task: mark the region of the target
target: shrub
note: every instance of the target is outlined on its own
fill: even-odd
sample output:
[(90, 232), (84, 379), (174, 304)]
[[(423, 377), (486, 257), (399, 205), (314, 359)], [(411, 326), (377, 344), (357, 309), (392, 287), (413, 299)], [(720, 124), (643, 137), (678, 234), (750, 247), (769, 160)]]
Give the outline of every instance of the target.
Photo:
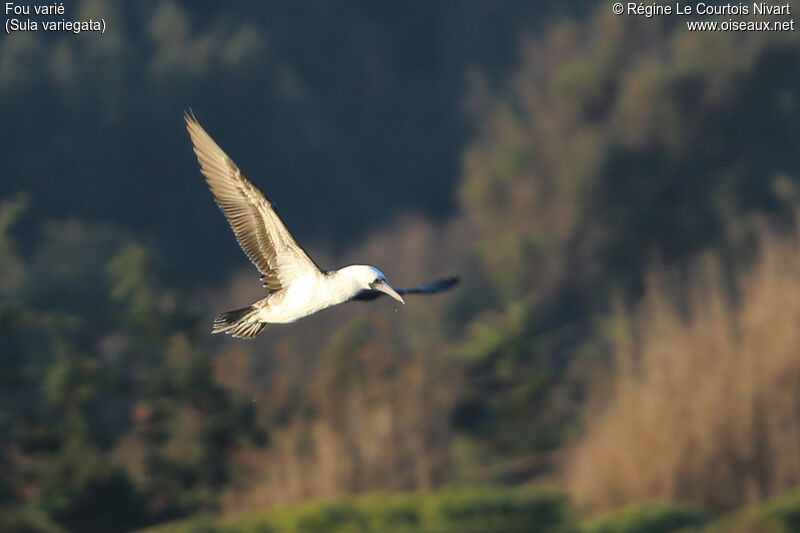
[(728, 510), (778, 494), (800, 484), (800, 386), (800, 247), (798, 234), (783, 238), (764, 230), (759, 237), (759, 250), (750, 269), (733, 276), (734, 291), (728, 290), (717, 261), (698, 263), (703, 273), (692, 275), (681, 298), (665, 275), (652, 276), (643, 303), (634, 314), (617, 313), (613, 351), (616, 364), (606, 408), (589, 422), (586, 435), (572, 455), (569, 483), (577, 502), (608, 509), (638, 501), (657, 500), (692, 503), (716, 510)]
[(152, 533), (435, 533), (572, 533), (577, 531), (568, 509), (566, 498), (558, 492), (546, 490), (483, 488), (467, 490), (445, 490), (433, 493), (375, 494), (329, 503), (308, 504), (217, 521), (198, 521), (174, 523), (148, 531)]
[(800, 532), (800, 489), (767, 503), (757, 511), (758, 515), (771, 521), (780, 524), (785, 527), (787, 531), (794, 532)]
[(631, 506), (620, 511), (601, 517), (590, 522), (584, 528), (585, 533), (668, 533), (681, 530), (688, 527), (696, 527), (704, 525), (707, 521), (706, 517), (696, 509), (685, 507), (678, 507), (653, 503)]
[(506, 533), (566, 532), (572, 530), (566, 498), (559, 493), (547, 491), (517, 491), (493, 489), (481, 489), (468, 491), (442, 492), (424, 502), (423, 517), (423, 531), (433, 533), (479, 533), (499, 531)]

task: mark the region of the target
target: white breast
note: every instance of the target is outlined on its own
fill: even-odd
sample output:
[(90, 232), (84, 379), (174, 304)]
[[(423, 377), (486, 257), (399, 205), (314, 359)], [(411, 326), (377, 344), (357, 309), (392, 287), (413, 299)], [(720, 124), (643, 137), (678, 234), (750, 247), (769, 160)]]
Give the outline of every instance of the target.
[(259, 320), (271, 323), (289, 323), (350, 299), (354, 292), (353, 288), (344, 286), (334, 277), (322, 275), (315, 273), (296, 279), (289, 287), (269, 298), (266, 305), (258, 315)]

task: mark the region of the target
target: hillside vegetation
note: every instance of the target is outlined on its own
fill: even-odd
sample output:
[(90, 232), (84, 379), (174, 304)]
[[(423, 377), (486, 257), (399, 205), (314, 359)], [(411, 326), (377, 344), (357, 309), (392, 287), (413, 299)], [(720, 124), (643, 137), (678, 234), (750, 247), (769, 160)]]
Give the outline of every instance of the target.
[[(0, 42), (0, 108), (29, 113), (31, 122), (3, 122), (5, 174), (27, 183), (29, 192), (3, 189), (0, 204), (0, 531), (116, 533), (178, 520), (163, 530), (199, 531), (667, 531), (677, 527), (732, 531), (796, 531), (800, 459), (800, 237), (796, 228), (800, 198), (800, 37), (797, 32), (690, 32), (672, 20), (614, 17), (605, 5), (576, 17), (532, 22), (520, 11), (482, 8), (483, 2), (415, 4), (404, 14), (358, 1), (341, 13), (326, 2), (313, 2), (315, 17), (270, 2), (243, 18), (239, 11), (191, 11), (188, 3), (170, 2), (113, 8), (134, 27), (95, 41), (11, 37)], [(294, 198), (280, 208), (302, 242), (320, 226), (318, 247), (308, 250), (325, 267), (366, 261), (379, 266), (398, 287), (460, 272), (458, 290), (395, 307), (391, 302), (351, 303), (245, 342), (209, 335), (212, 315), (248, 304), (265, 294), (202, 183), (180, 123), (181, 107), (195, 89), (226, 146), (268, 194)], [(424, 22), (436, 46), (418, 49), (406, 30)], [(74, 56), (79, 77), (57, 69), (53, 58)], [(83, 0), (82, 9), (113, 9), (100, 0)], [(73, 192), (94, 207), (71, 210)], [(240, 259), (233, 271), (221, 242)], [(43, 59), (23, 69), (10, 68), (29, 57)], [(562, 488), (544, 491), (525, 488), (537, 482)], [(509, 35), (488, 30), (499, 17)], [(340, 74), (348, 62), (364, 79)], [(49, 117), (39, 104), (64, 106)], [(239, 156), (267, 160), (261, 170)], [(488, 60), (505, 49), (506, 66)], [(91, 57), (106, 58), (93, 75)]]
[(561, 494), (552, 490), (484, 488), (458, 491), (448, 490), (426, 494), (375, 494), (334, 502), (309, 504), (219, 520), (196, 519), (146, 530), (140, 533), (426, 533), (485, 533), (502, 531), (512, 533), (669, 533), (764, 532), (795, 533), (800, 531), (800, 493), (795, 492), (758, 506), (713, 520), (695, 508), (662, 504), (635, 505), (582, 523)]

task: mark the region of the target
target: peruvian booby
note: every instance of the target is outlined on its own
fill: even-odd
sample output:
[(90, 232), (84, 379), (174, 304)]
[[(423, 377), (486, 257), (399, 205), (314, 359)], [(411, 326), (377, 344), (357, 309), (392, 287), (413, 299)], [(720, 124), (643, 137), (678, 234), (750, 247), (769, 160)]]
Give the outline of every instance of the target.
[(380, 270), (370, 265), (351, 265), (332, 271), (323, 271), (296, 242), (269, 201), (247, 178), (197, 121), (193, 114), (186, 113), (185, 120), (201, 169), (218, 205), (227, 219), (242, 249), (261, 274), (261, 279), (269, 294), (264, 298), (247, 307), (220, 314), (214, 320), (212, 333), (223, 332), (239, 338), (255, 338), (270, 324), (291, 323), (327, 308), (352, 300), (370, 301), (387, 294), (399, 302), (405, 303), (402, 295), (435, 293), (450, 289), (458, 282), (458, 277), (446, 278), (433, 283), (405, 289), (394, 289)]

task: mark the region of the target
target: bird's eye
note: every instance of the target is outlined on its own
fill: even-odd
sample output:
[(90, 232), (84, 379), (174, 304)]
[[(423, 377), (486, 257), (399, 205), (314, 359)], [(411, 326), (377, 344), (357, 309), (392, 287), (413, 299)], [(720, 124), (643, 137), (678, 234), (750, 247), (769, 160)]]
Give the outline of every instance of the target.
[(381, 282), (382, 280), (379, 278), (375, 278), (375, 281), (374, 279), (373, 284), (377, 284)]

